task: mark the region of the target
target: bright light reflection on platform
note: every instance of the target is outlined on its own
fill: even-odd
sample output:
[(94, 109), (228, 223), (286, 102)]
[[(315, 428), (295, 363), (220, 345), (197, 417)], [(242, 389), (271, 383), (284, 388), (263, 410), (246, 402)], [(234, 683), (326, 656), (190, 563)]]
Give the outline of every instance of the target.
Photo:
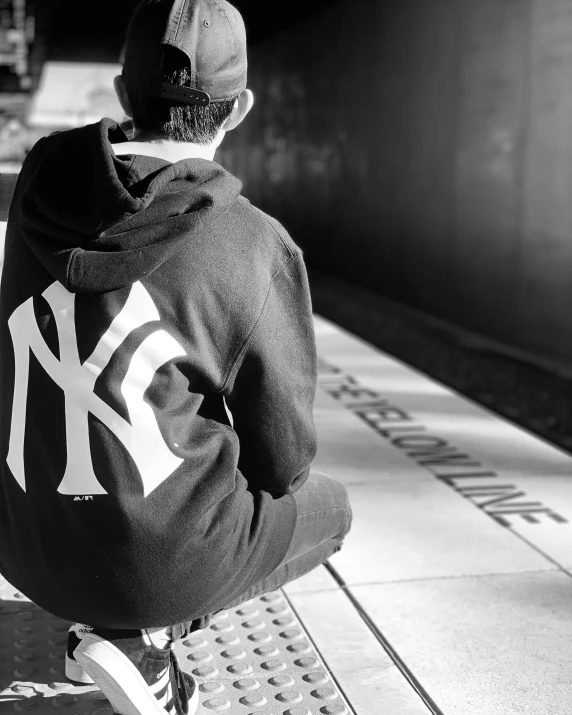
[[(386, 358), (383, 354), (373, 355), (357, 355), (340, 353), (336, 352), (335, 366), (341, 370), (353, 375), (371, 388), (378, 388), (385, 395), (405, 394), (432, 395), (446, 395), (450, 394), (448, 389), (441, 384), (425, 377), (421, 373), (417, 374), (413, 369), (392, 358)], [(325, 372), (319, 372), (321, 379), (325, 382), (328, 378), (334, 379), (335, 375)], [(380, 368), (382, 368), (382, 374), (380, 377)]]

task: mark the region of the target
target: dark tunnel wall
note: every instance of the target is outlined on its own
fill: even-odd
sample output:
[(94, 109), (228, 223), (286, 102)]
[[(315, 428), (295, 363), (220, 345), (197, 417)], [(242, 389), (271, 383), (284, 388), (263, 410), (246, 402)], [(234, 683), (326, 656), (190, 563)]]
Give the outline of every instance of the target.
[(566, 0), (425, 0), (352, 0), (334, 5), (304, 23), (256, 47), (251, 51), (250, 83), (257, 95), (257, 106), (243, 127), (229, 137), (221, 159), (245, 181), (245, 195), (283, 221), (304, 249), (309, 264), (501, 340), (559, 360), (572, 357), (572, 186), (572, 2)]

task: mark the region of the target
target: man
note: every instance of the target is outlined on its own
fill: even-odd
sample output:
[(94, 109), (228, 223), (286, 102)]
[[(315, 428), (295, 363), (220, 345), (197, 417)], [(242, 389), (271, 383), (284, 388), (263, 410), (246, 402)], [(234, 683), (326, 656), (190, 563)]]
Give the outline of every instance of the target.
[(308, 282), (301, 253), (281, 225), (240, 197), (241, 183), (212, 160), (224, 134), (240, 125), (254, 102), (246, 83), (246, 40), (241, 15), (224, 0), (143, 0), (129, 27), (122, 75), (114, 82), (120, 102), (136, 128), (130, 140), (111, 119), (39, 140), (24, 164), (10, 209), (0, 307), (0, 411), (1, 419), (0, 572), (45, 610), (76, 623), (70, 630), (66, 667), (67, 676), (80, 682), (95, 681), (121, 715), (195, 712), (199, 699), (194, 678), (180, 671), (170, 642), (208, 624), (210, 614), (281, 586), (315, 567), (339, 549), (352, 519), (344, 488), (331, 479), (309, 471), (316, 447), (312, 413), (316, 382), (316, 357)]

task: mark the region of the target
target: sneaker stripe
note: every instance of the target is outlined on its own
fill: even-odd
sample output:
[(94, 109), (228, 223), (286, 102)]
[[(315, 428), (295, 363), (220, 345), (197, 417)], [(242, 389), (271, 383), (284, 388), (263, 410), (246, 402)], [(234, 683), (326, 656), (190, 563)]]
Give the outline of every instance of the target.
[(157, 682), (148, 686), (151, 691), (157, 696), (155, 697), (160, 697), (161, 692), (165, 689), (169, 682), (170, 674), (169, 669), (167, 669)]
[(171, 683), (169, 682), (167, 689), (166, 698), (164, 703), (161, 703), (165, 709), (169, 710), (174, 704)]
[(164, 692), (161, 696), (156, 695), (159, 705), (166, 709), (172, 704), (172, 691), (169, 683)]
[(161, 706), (165, 706), (166, 701), (167, 703), (168, 689), (166, 685), (165, 688), (160, 691), (161, 692), (155, 693), (155, 696), (157, 700)]

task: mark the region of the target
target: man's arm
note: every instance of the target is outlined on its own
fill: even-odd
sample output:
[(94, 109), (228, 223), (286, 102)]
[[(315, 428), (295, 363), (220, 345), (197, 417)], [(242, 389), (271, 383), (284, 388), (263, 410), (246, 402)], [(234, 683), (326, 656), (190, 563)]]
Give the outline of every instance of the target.
[(317, 379), (317, 361), (310, 295), (306, 270), (301, 255), (296, 253), (274, 278), (261, 314), (239, 357), (223, 391), (226, 401), (231, 412), (240, 443), (239, 468), (252, 487), (282, 494), (293, 493), (307, 480), (310, 464), (316, 454), (316, 436), (312, 415)]

